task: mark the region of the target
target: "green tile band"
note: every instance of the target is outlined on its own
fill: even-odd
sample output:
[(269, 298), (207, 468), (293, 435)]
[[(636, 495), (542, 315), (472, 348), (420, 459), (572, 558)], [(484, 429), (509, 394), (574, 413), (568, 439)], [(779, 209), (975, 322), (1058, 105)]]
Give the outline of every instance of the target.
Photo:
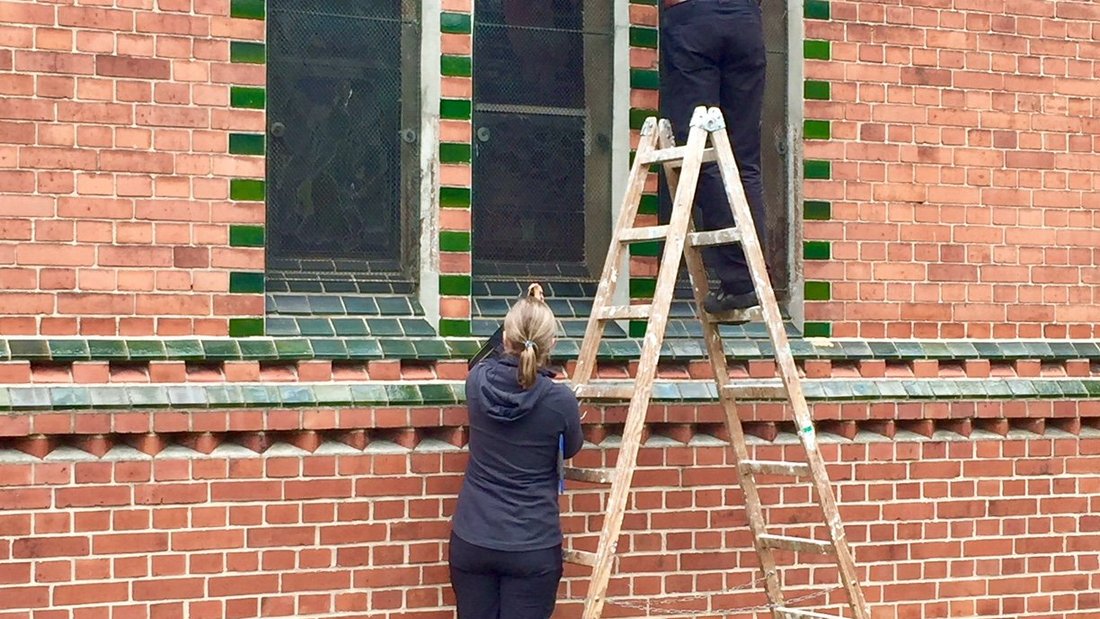
[(632, 130), (640, 130), (642, 127), (646, 119), (650, 117), (659, 117), (659, 113), (657, 110), (636, 108), (631, 108), (629, 112), (629, 125)]
[(810, 301), (829, 301), (831, 298), (831, 287), (830, 282), (818, 281), (806, 281), (804, 289), (805, 291), (805, 300)]
[(242, 293), (247, 294), (263, 293), (265, 289), (264, 283), (265, 279), (263, 272), (230, 272), (229, 288), (229, 292), (236, 294)]
[(803, 205), (803, 218), (806, 220), (815, 220), (822, 221), (831, 219), (831, 203), (827, 201), (805, 201)]
[(249, 109), (264, 109), (266, 105), (266, 93), (265, 88), (232, 86), (230, 90), (230, 104), (232, 108)]
[(808, 100), (829, 100), (831, 97), (831, 88), (829, 82), (817, 80), (805, 80), (804, 85), (804, 97)]
[(448, 34), (468, 34), (472, 32), (472, 19), (470, 15), (465, 13), (441, 12), (440, 22), (441, 32)]
[(804, 337), (809, 338), (827, 338), (831, 337), (831, 324), (827, 322), (806, 322), (804, 325)]
[(830, 4), (828, 0), (804, 0), (804, 19), (825, 20), (830, 19)]
[(629, 282), (629, 295), (631, 299), (644, 298), (652, 298), (655, 292), (656, 282), (656, 278), (648, 277), (632, 277)]
[(472, 58), (467, 56), (442, 55), (441, 58), (441, 72), (443, 76), (464, 77), (468, 77), (472, 76)]
[(440, 161), (443, 163), (471, 163), (471, 146), (467, 143), (440, 143), (439, 147), (440, 151)]
[(472, 288), (471, 275), (439, 275), (439, 294), (447, 296), (468, 296), (471, 292)]
[(631, 47), (648, 48), (656, 49), (658, 46), (658, 29), (646, 27), (632, 26), (629, 29), (629, 42)]
[(266, 0), (231, 0), (230, 7), (230, 17), (261, 20), (265, 19), (265, 10)]
[(641, 257), (655, 257), (659, 256), (662, 248), (662, 243), (659, 241), (646, 241), (648, 242), (632, 243), (630, 245), (630, 255)]
[(830, 121), (826, 120), (810, 120), (808, 119), (804, 121), (804, 139), (811, 139), (826, 140), (830, 139), (831, 133)]
[(443, 337), (468, 337), (471, 332), (470, 320), (440, 319), (439, 324), (439, 334)]
[(830, 60), (831, 56), (831, 42), (823, 40), (806, 40), (804, 43), (804, 58), (808, 60)]
[(454, 231), (444, 230), (440, 232), (439, 243), (440, 251), (449, 252), (467, 252), (471, 250), (471, 236), (470, 232), (462, 231)]
[(659, 197), (655, 194), (643, 194), (639, 203), (638, 214), (654, 215), (658, 213), (659, 207)]
[(831, 162), (822, 160), (804, 160), (804, 178), (811, 180), (827, 180), (831, 178)]
[(256, 179), (230, 179), (230, 199), (236, 201), (264, 201), (265, 197), (265, 181)]
[(229, 153), (240, 155), (263, 155), (265, 152), (265, 134), (253, 134), (231, 133), (229, 136)]
[(262, 336), (264, 332), (264, 318), (231, 318), (229, 321), (229, 333), (230, 337), (245, 337)]
[(471, 191), (469, 188), (451, 187), (441, 187), (439, 195), (440, 197), (440, 205), (445, 208), (469, 208), (471, 203)]
[(240, 41), (230, 41), (230, 59), (232, 63), (264, 64), (266, 61), (266, 47), (263, 43)]
[(642, 69), (630, 69), (630, 84), (632, 88), (651, 90), (656, 90), (659, 88), (660, 76), (659, 71)]
[(804, 241), (804, 260), (829, 260), (831, 257), (831, 244), (826, 241)]
[(231, 247), (265, 247), (265, 234), (263, 226), (247, 225), (230, 225), (229, 239)]
[(458, 99), (441, 99), (440, 104), (440, 115), (442, 119), (457, 120), (469, 120), (472, 116), (472, 104), (470, 100)]

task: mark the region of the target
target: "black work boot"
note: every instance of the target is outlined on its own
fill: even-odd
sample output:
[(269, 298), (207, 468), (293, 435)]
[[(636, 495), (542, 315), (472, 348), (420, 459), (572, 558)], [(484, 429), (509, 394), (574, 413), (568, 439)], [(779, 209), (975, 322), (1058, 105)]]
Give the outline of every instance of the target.
[(707, 313), (714, 314), (719, 314), (731, 311), (748, 309), (760, 305), (755, 290), (740, 294), (730, 294), (721, 289), (709, 293), (704, 302), (704, 309)]

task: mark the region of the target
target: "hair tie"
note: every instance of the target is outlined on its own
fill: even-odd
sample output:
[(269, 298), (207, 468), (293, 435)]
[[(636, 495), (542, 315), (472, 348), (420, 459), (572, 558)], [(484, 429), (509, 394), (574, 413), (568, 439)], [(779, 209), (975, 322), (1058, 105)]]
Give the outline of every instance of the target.
[(525, 343), (525, 349), (533, 349), (537, 348), (535, 342), (531, 340), (526, 340)]

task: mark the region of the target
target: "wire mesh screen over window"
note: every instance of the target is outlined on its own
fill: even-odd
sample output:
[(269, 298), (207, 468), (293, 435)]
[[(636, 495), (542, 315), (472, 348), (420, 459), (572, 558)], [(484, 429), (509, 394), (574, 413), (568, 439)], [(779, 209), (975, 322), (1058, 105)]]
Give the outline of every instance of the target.
[(382, 270), (397, 270), (401, 257), (401, 214), (402, 38), (403, 29), (401, 0), (340, 3), (318, 0), (269, 0), (268, 117), (268, 198), (269, 262), (273, 267), (336, 270), (369, 270), (376, 261)]
[[(477, 0), (475, 11), (474, 52), (474, 104), (473, 248), (475, 273), (487, 275), (531, 274), (591, 277), (586, 246), (591, 244), (592, 226), (608, 227), (606, 203), (610, 181), (610, 123), (612, 43), (611, 2), (578, 0)], [(607, 245), (597, 252), (602, 257)]]

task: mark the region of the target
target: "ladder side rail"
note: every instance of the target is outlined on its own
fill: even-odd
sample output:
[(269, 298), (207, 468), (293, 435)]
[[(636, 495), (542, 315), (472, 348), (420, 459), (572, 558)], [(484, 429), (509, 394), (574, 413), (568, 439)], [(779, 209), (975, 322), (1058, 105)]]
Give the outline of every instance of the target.
[[(734, 398), (729, 395), (722, 395), (723, 387), (730, 382), (728, 368), (723, 343), (716, 323), (704, 319), (701, 314), (709, 283), (707, 273), (698, 248), (685, 247), (684, 257), (687, 265), (697, 310), (700, 315), (707, 352), (713, 370), (725, 416), (726, 426), (730, 436), (730, 446), (738, 463), (749, 458), (742, 425), (736, 411)], [(738, 474), (745, 497), (747, 519), (752, 535), (754, 546), (761, 563), (765, 588), (769, 601), (774, 606), (782, 606), (784, 602), (780, 581), (772, 550), (761, 543), (759, 536), (767, 533), (762, 504), (752, 472)], [(659, 149), (669, 148), (675, 143), (671, 127), (667, 120), (661, 120), (658, 131)], [(677, 166), (667, 163), (663, 166), (670, 191), (678, 186), (680, 171)], [(695, 227), (691, 223), (689, 231)]]
[[(684, 248), (707, 135), (702, 125), (703, 115), (697, 114), (693, 117), (687, 145), (688, 154), (683, 163), (680, 185), (675, 194), (669, 228), (654, 295), (653, 306), (643, 343), (643, 349), (636, 374), (636, 392), (630, 404), (616, 465), (615, 480), (608, 498), (607, 508), (583, 615), (584, 619), (599, 619), (606, 600), (606, 593), (623, 520), (623, 516), (630, 490), (642, 433), (667, 323), (669, 311), (680, 259)], [(652, 138), (656, 141), (655, 129)]]
[[(741, 240), (745, 256), (763, 312), (765, 325), (775, 349), (777, 366), (788, 393), (798, 429), (798, 436), (806, 452), (812, 475), (812, 479), (827, 526), (837, 551), (837, 562), (842, 583), (848, 594), (850, 604), (856, 619), (870, 619), (870, 614), (855, 571), (855, 563), (848, 544), (823, 459), (818, 448), (813, 422), (803, 391), (773, 289), (768, 276), (760, 243), (754, 225), (742, 225), (753, 220), (728, 137), (723, 126), (711, 134), (721, 175), (735, 219), (742, 231)], [(710, 115), (721, 120), (721, 112), (716, 108), (711, 108)]]
[(577, 359), (577, 365), (570, 379), (574, 386), (586, 384), (591, 378), (595, 365), (598, 349), (603, 333), (603, 325), (598, 317), (600, 309), (609, 304), (617, 286), (624, 245), (619, 241), (622, 231), (633, 226), (639, 207), (646, 180), (649, 174), (648, 165), (643, 163), (647, 155), (655, 150), (657, 118), (651, 117), (646, 119), (640, 132), (641, 136), (622, 201), (618, 219), (612, 230), (612, 236), (583, 340)]

